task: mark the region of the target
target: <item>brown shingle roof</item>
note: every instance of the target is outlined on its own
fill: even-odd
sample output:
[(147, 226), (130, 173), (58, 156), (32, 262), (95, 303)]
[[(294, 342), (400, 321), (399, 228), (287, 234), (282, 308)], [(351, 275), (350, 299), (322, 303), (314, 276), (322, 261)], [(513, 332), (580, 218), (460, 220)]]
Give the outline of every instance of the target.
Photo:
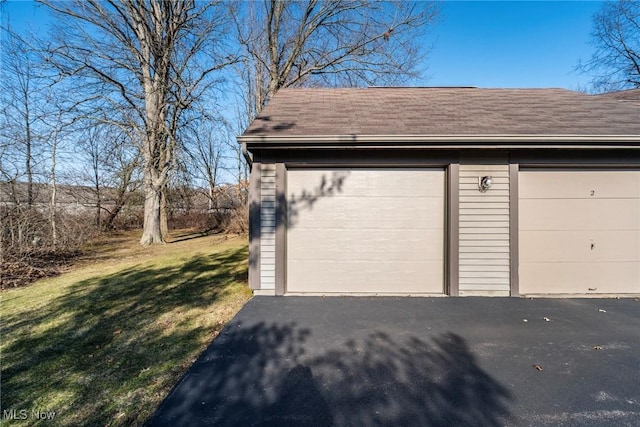
[(257, 118), (251, 124), (243, 136), (268, 136), (357, 135), (431, 135), (461, 136), (466, 135), (519, 135), (523, 136), (542, 135), (619, 135), (640, 136), (640, 104), (623, 100), (636, 99), (635, 93), (619, 94), (615, 96), (591, 95), (560, 89), (489, 89), (467, 88), (367, 88), (360, 89), (281, 89)]
[(640, 89), (629, 89), (631, 90), (626, 90), (607, 93), (596, 95), (599, 97), (614, 99), (621, 101), (627, 102), (634, 103), (638, 106), (640, 106)]

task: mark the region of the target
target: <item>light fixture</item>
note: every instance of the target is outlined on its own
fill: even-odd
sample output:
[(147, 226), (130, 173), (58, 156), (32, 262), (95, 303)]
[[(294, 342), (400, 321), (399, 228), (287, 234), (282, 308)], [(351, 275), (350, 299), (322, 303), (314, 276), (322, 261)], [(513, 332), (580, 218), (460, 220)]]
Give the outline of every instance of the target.
[(486, 192), (493, 184), (493, 178), (490, 176), (484, 176), (482, 177), (478, 177), (478, 183), (479, 191), (482, 192)]

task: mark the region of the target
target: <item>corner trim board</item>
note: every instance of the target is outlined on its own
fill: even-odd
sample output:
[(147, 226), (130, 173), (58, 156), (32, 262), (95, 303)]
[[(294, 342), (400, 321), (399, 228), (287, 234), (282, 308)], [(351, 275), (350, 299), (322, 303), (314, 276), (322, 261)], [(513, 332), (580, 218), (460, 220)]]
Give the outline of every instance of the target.
[(446, 258), (447, 272), (447, 293), (451, 296), (459, 296), (459, 163), (451, 163), (447, 169), (447, 228), (447, 254)]
[(286, 193), (286, 167), (284, 163), (276, 163), (276, 225), (275, 248), (275, 294), (281, 296), (285, 294), (286, 288), (286, 264), (287, 260), (286, 251), (287, 204)]
[(510, 163), (509, 168), (509, 207), (510, 211), (509, 218), (509, 224), (510, 244), (509, 248), (510, 254), (510, 270), (511, 297), (520, 297), (519, 288), (519, 163)]

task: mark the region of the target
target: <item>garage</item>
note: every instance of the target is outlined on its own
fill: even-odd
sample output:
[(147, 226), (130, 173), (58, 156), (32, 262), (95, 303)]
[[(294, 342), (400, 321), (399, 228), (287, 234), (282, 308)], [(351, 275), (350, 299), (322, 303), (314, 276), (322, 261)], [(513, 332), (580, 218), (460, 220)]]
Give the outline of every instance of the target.
[(444, 293), (444, 249), (445, 169), (416, 168), (374, 168), (290, 169), (287, 173), (286, 293), (351, 294), (440, 294)]
[(251, 170), (247, 191), (249, 214), (249, 285), (256, 295), (339, 295), (556, 296), (640, 296), (640, 89), (591, 95), (563, 89), (534, 89), (378, 87), (374, 88), (294, 88), (280, 90), (238, 139)]
[(519, 285), (521, 294), (640, 294), (640, 170), (574, 170), (532, 169), (519, 172)]

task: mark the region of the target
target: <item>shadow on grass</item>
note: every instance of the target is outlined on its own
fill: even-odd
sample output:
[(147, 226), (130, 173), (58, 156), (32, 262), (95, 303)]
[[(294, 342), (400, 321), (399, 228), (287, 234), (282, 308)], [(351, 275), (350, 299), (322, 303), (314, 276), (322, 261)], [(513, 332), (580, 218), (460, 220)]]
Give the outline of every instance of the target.
[[(190, 363), (184, 363), (195, 349), (212, 337), (222, 325), (206, 326), (194, 322), (189, 310), (207, 308), (215, 301), (233, 293), (246, 282), (247, 248), (243, 247), (205, 256), (197, 256), (180, 266), (158, 267), (133, 267), (112, 275), (77, 283), (63, 296), (53, 300), (50, 305), (16, 316), (4, 316), (3, 321), (3, 338), (18, 336), (4, 348), (2, 370), (3, 389), (1, 406), (6, 409), (33, 408), (59, 400), (70, 403), (66, 407), (48, 408), (59, 412), (60, 423), (72, 425), (76, 423), (96, 425), (140, 423), (148, 416), (160, 397), (150, 404), (149, 397), (157, 389), (160, 396)], [(118, 412), (125, 418), (113, 420)]]
[(170, 238), (167, 243), (171, 244), (200, 238), (212, 235), (222, 235), (225, 233), (221, 230), (217, 229), (209, 229), (204, 231), (191, 231), (184, 233), (180, 233)]
[(427, 342), (414, 337), (398, 341), (384, 333), (374, 332), (361, 341), (350, 341), (342, 346), (316, 354), (308, 354), (306, 343), (312, 338), (311, 330), (298, 328), (293, 324), (258, 324), (247, 326), (232, 322), (192, 367), (149, 422), (150, 426), (251, 425), (293, 426), (362, 425), (477, 426), (502, 426), (509, 417), (507, 404), (511, 397), (509, 392), (480, 368), (462, 338), (452, 333), (436, 336)]

